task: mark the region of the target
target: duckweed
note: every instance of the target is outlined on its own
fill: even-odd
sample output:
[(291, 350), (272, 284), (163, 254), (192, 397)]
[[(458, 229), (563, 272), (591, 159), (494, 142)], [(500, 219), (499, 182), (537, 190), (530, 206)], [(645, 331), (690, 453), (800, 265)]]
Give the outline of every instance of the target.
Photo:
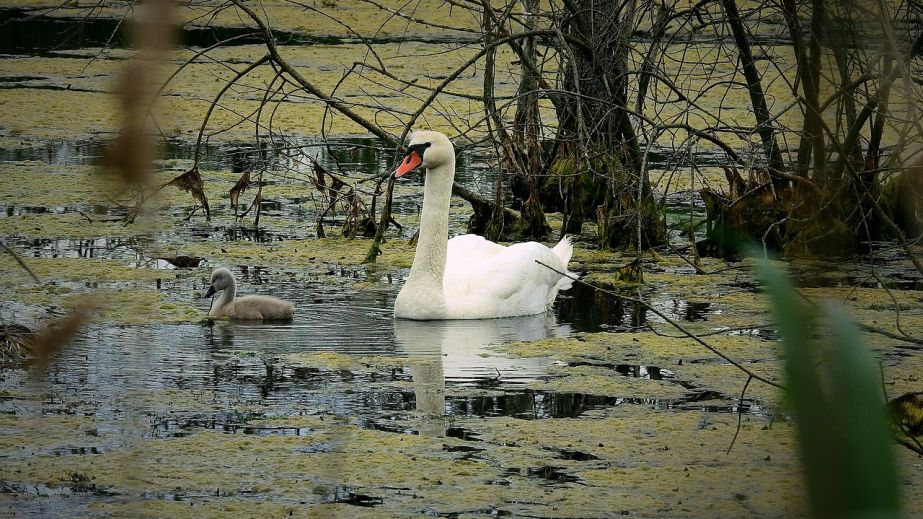
[[(407, 400), (416, 383), (382, 376), (414, 364), (407, 358), (313, 350), (282, 353), (201, 345), (203, 360), (170, 377), (127, 387), (112, 402), (85, 402), (59, 386), (22, 382), (22, 370), (3, 373), (9, 387), (0, 392), (0, 478), (17, 499), (71, 515), (144, 517), (498, 515), (686, 517), (794, 517), (806, 515), (793, 430), (777, 389), (753, 382), (741, 402), (737, 401), (747, 376), (692, 340), (664, 336), (678, 332), (648, 313), (648, 328), (618, 333), (573, 333), (570, 337), (493, 345), (494, 352), (514, 358), (550, 358), (557, 362), (547, 375), (516, 387), (451, 385), (444, 391), (451, 407), (522, 394), (538, 399), (564, 395), (607, 403), (589, 406), (576, 418), (523, 419), (475, 412), (427, 418)], [(375, 291), (410, 266), (414, 251), (405, 239), (390, 236), (375, 267), (359, 266), (369, 247), (365, 239), (313, 238), (313, 219), (263, 218), (261, 227), (286, 239), (271, 242), (229, 241), (219, 233), (236, 225), (227, 192), (240, 175), (226, 170), (201, 172), (214, 212), (212, 223), (182, 221), (192, 204), (189, 195), (167, 187), (150, 203), (151, 213), (132, 225), (107, 219), (116, 208), (103, 195), (115, 188), (91, 167), (10, 163), (0, 165), (0, 205), (64, 210), (0, 217), (0, 234), (19, 250), (35, 253), (41, 240), (136, 239), (105, 258), (24, 258), (45, 283), (36, 285), (7, 254), (0, 254), (0, 289), (5, 319), (23, 304), (60, 312), (93, 293), (101, 304), (93, 318), (104, 325), (144, 328), (153, 323), (191, 323), (205, 317), (186, 284), (172, 293), (157, 286), (205, 278), (215, 264), (266, 266), (354, 291)], [(109, 137), (117, 124), (115, 100), (106, 93), (130, 51), (115, 49), (93, 62), (61, 57), (10, 57), (1, 64), (5, 76), (43, 74), (31, 87), (4, 90), (2, 147), (27, 148), (54, 138)], [(677, 256), (645, 253), (643, 291), (657, 303), (672, 299), (710, 302), (706, 320), (682, 324), (725, 353), (772, 380), (782, 377), (776, 342), (748, 332), (768, 326), (766, 301), (756, 292), (748, 268), (698, 276)], [(258, 387), (279, 383), (286, 392), (303, 383), (292, 374), (302, 368), (363, 374), (353, 391), (398, 395), (398, 410), (356, 415), (329, 407), (273, 415)], [(222, 80), (234, 73), (205, 60), (187, 68), (167, 89), (159, 122), (170, 137), (190, 141)], [(923, 293), (911, 290), (819, 288), (804, 290), (805, 296), (841, 300), (859, 321), (894, 330), (899, 308), (901, 327), (914, 333), (923, 328)], [(890, 397), (920, 390), (923, 356), (901, 341), (866, 332), (862, 337), (881, 359)], [(330, 91), (362, 45), (284, 45), (282, 53), (324, 91)], [(376, 51), (397, 72), (413, 60), (422, 83), (431, 86), (476, 51), (465, 47), (440, 54), (445, 59), (421, 61), (413, 57), (446, 49), (430, 43), (404, 42), (377, 46)], [(339, 0), (315, 6), (367, 34), (396, 38), (412, 25), (366, 4)], [(312, 11), (274, 0), (263, 2), (275, 29), (349, 38), (349, 31)], [(588, 283), (607, 283), (614, 268), (629, 263), (635, 256), (588, 249), (595, 232), (591, 222), (579, 238), (572, 265)], [(319, 135), (324, 105), (301, 99), (279, 109), (273, 126), (295, 137)], [(247, 88), (263, 89), (273, 73), (266, 67), (244, 80), (240, 93), (229, 93), (209, 123), (209, 129), (228, 127), (257, 102)], [(918, 459), (899, 449), (907, 516), (923, 515), (923, 476)], [(423, 114), (427, 125), (453, 132), (441, 114), (481, 116), (482, 107), (454, 97)], [(722, 181), (719, 168), (705, 168), (700, 175), (652, 176), (658, 189), (684, 190)], [(475, 28), (481, 22), (435, 0), (425, 0), (418, 5), (434, 21)], [(346, 82), (339, 92), (343, 97), (384, 96), (400, 85), (376, 76), (368, 81)], [(272, 178), (263, 190), (263, 199), (294, 200), (311, 191), (304, 182)], [(206, 264), (192, 271), (150, 269), (154, 258), (172, 253), (204, 258)], [(241, 63), (263, 56), (264, 47), (249, 45), (214, 51), (216, 61)], [(112, 375), (89, 358), (69, 383), (92, 385)], [(618, 365), (657, 367), (672, 374), (660, 379), (626, 377)], [(333, 135), (363, 135), (367, 131), (336, 115), (327, 129)], [(211, 430), (200, 425), (232, 416), (253, 432)], [(152, 185), (162, 183), (191, 165), (189, 161), (164, 162)], [(412, 23), (416, 38), (463, 37), (467, 35)], [(252, 138), (252, 123), (211, 137), (212, 143)], [(726, 455), (739, 417), (727, 411), (740, 403), (748, 406), (734, 450)], [(454, 200), (451, 232), (458, 232), (470, 208)], [(386, 98), (397, 110), (414, 111), (419, 100), (403, 96)], [(478, 94), (481, 80), (475, 75), (452, 86), (459, 91)], [(237, 375), (237, 394), (219, 388), (221, 370)], [(56, 16), (82, 15), (90, 7), (69, 2)], [(234, 27), (241, 21), (227, 8), (213, 22)], [(731, 265), (721, 260), (702, 258), (703, 269), (712, 273)], [(192, 54), (182, 49), (160, 71), (164, 74)], [(498, 68), (515, 66), (512, 53), (499, 53)], [(399, 193), (419, 197), (418, 185), (401, 184)], [(103, 15), (122, 15), (121, 6), (99, 6)], [(726, 102), (746, 106), (742, 92), (733, 92)], [(43, 89), (65, 82), (84, 91)], [(165, 432), (155, 428), (172, 420), (183, 424)], [(28, 6), (57, 7), (58, 0), (41, 0)], [(401, 216), (409, 235), (418, 219)], [(752, 115), (726, 110), (728, 121)], [(342, 268), (362, 273), (355, 278), (339, 275)], [(562, 216), (549, 214), (549, 222), (559, 229)], [(497, 95), (512, 94), (507, 85), (498, 85)], [(288, 437), (272, 428), (298, 431)]]

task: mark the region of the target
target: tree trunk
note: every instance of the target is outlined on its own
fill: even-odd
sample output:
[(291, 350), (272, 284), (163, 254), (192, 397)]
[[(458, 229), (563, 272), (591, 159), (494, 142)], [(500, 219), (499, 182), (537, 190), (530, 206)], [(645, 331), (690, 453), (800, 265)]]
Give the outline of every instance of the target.
[[(515, 149), (520, 158), (519, 162), (524, 171), (527, 182), (527, 197), (522, 207), (523, 235), (533, 239), (544, 239), (550, 231), (541, 203), (540, 180), (542, 173), (542, 152), (540, 141), (542, 132), (538, 102), (539, 79), (527, 63), (535, 63), (537, 56), (535, 38), (531, 37), (522, 42), (523, 53), (529, 60), (522, 60), (521, 71), (522, 77), (517, 94), (518, 98), (513, 127), (513, 141)], [(522, 0), (526, 32), (535, 30), (538, 0)]]
[[(738, 52), (740, 64), (746, 81), (756, 122), (756, 130), (762, 142), (763, 150), (767, 160), (770, 173), (781, 172), (785, 169), (781, 152), (776, 139), (773, 123), (766, 102), (760, 75), (755, 65), (746, 29), (740, 16), (735, 0), (722, 0), (722, 5), (726, 14)], [(773, 183), (777, 188), (789, 184), (786, 180), (773, 176)]]
[(613, 9), (611, 4), (584, 0), (564, 0), (570, 17), (566, 22), (568, 37), (584, 43), (578, 47), (570, 47), (563, 36), (558, 39), (564, 62), (563, 89), (574, 94), (563, 99), (558, 109), (561, 149), (551, 169), (552, 177), (546, 182), (559, 190), (556, 205), (562, 209), (571, 229), (579, 228), (584, 219), (596, 217), (598, 225), (599, 247), (604, 248), (645, 247), (665, 241), (666, 231), (661, 209), (656, 202), (643, 168), (642, 154), (627, 108), (629, 39), (635, 15), (635, 3), (630, 1), (620, 9)]

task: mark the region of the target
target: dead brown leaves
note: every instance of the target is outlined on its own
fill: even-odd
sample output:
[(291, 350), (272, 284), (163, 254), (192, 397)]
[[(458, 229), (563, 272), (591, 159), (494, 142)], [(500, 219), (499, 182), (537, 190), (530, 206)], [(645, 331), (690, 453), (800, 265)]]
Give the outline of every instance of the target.
[(231, 204), (234, 209), (235, 213), (237, 212), (239, 203), (239, 196), (251, 185), (250, 170), (244, 172), (235, 185), (231, 188), (230, 193)]
[(210, 219), (210, 210), (207, 198), (204, 192), (204, 185), (197, 166), (193, 166), (191, 169), (164, 184), (160, 187), (174, 186), (184, 192), (189, 192), (205, 211), (206, 219)]
[(0, 325), (0, 363), (4, 364), (11, 363), (17, 363), (31, 356), (32, 353), (30, 343), (36, 333), (24, 326), (15, 323)]
[[(315, 184), (320, 192), (328, 196), (332, 204), (336, 202), (336, 200), (345, 184), (342, 180), (328, 171), (318, 163), (314, 161), (313, 170), (316, 179)], [(325, 176), (330, 176), (331, 182), (328, 186)]]

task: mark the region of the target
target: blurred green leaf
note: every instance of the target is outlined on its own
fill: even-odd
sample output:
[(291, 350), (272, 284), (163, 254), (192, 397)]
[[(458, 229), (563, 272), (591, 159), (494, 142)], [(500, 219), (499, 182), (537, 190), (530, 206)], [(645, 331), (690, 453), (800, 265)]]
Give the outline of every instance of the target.
[(757, 267), (768, 292), (782, 339), (787, 381), (787, 400), (795, 415), (802, 462), (812, 513), (816, 517), (898, 517), (900, 509), (898, 479), (888, 430), (886, 408), (878, 386), (872, 358), (859, 339), (859, 333), (842, 310), (829, 304), (823, 306), (823, 315), (829, 323), (818, 328), (818, 312), (799, 296), (787, 278), (766, 259), (757, 259)]
[(848, 486), (844, 496), (848, 511), (897, 511), (899, 507), (898, 477), (893, 456), (893, 446), (888, 429), (888, 416), (871, 355), (859, 340), (859, 332), (841, 308), (826, 303), (825, 312), (830, 318), (830, 327), (833, 336), (830, 353), (827, 358), (834, 423), (842, 427), (840, 448), (850, 454), (842, 457), (843, 478)]

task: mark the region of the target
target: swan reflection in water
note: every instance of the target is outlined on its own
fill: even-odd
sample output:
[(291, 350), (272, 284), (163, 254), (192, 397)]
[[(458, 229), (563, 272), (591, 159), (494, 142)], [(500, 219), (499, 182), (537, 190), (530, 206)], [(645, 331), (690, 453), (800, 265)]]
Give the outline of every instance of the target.
[(505, 358), (490, 350), (490, 346), (510, 342), (539, 340), (551, 337), (566, 337), (570, 335), (570, 326), (558, 325), (553, 313), (498, 319), (421, 321), (394, 319), (395, 342), (398, 348), (406, 352), (413, 382), (417, 410), (422, 412), (423, 416), (419, 429), (423, 436), (443, 436), (445, 432), (445, 381), (461, 384), (472, 384), (491, 379), (503, 381), (528, 382), (546, 373), (551, 361), (546, 358)]

